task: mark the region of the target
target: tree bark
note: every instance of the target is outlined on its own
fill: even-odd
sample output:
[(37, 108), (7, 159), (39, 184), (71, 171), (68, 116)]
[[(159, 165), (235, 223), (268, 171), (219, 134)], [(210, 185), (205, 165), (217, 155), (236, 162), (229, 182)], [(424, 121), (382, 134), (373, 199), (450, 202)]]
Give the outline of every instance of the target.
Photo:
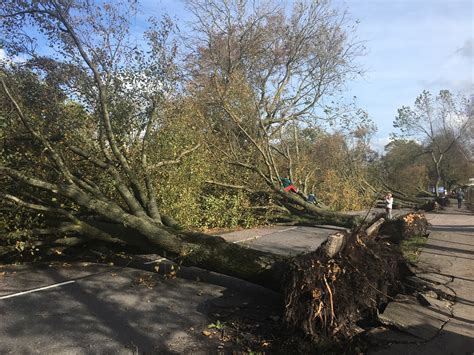
[(356, 215), (351, 215), (343, 213), (326, 210), (304, 200), (300, 195), (290, 192), (286, 192), (277, 188), (276, 192), (280, 202), (282, 204), (286, 207), (294, 214), (313, 222), (316, 225), (320, 225), (325, 224), (349, 228), (356, 226), (360, 221), (360, 217)]
[[(288, 258), (270, 253), (249, 248), (233, 243), (227, 242), (224, 238), (196, 232), (182, 232), (162, 226), (155, 226), (151, 228), (147, 224), (143, 228), (137, 227), (131, 228), (115, 223), (93, 222), (93, 228), (112, 236), (130, 245), (136, 246), (150, 253), (157, 253), (171, 259), (175, 262), (187, 266), (194, 266), (242, 279), (274, 290), (279, 291), (283, 272), (287, 269), (286, 262)], [(164, 237), (173, 241), (172, 246), (168, 242), (163, 243)]]

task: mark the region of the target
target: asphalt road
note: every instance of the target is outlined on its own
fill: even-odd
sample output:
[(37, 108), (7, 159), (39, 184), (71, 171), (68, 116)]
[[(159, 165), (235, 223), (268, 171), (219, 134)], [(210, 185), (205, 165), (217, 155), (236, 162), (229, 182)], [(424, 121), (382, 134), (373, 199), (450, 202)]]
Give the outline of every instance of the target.
[(153, 273), (131, 269), (92, 264), (50, 265), (42, 268), (35, 266), (5, 266), (0, 268), (0, 354), (204, 354), (215, 353), (220, 346), (231, 351), (232, 344), (224, 343), (217, 336), (209, 337), (202, 334), (209, 324), (219, 319), (226, 321), (225, 312), (237, 308), (243, 313), (267, 319), (278, 315), (280, 300), (277, 294), (255, 285), (216, 274), (213, 278), (221, 285), (177, 278), (166, 280)]
[[(231, 352), (235, 349), (217, 337), (207, 337), (202, 334), (209, 324), (220, 318), (230, 309), (237, 309), (243, 314), (268, 322), (278, 316), (282, 308), (279, 295), (263, 288), (240, 280), (194, 268), (187, 268), (183, 273), (188, 279), (179, 278), (166, 280), (153, 273), (128, 268), (84, 263), (67, 265), (13, 265), (0, 267), (0, 354), (134, 354), (141, 353), (178, 354), (188, 353), (199, 354), (215, 353), (219, 347)], [(223, 235), (226, 240), (254, 248), (282, 254), (293, 255), (316, 249), (328, 236), (340, 228), (278, 227), (269, 227), (228, 233)]]
[(250, 229), (221, 234), (227, 241), (237, 243), (251, 248), (283, 255), (294, 255), (315, 250), (327, 239), (328, 235), (346, 229), (332, 226), (310, 227), (292, 226), (294, 227), (282, 226), (270, 226), (272, 227)]

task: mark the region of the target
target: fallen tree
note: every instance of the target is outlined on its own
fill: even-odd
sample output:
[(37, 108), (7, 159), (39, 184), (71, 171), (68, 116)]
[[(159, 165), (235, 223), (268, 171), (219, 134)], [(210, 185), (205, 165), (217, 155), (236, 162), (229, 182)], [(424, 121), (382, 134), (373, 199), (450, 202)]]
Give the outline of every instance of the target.
[(299, 258), (293, 261), (291, 270), (286, 281), (285, 296), (286, 309), (285, 314), (285, 323), (291, 328), (312, 339), (317, 342), (345, 340), (352, 337), (361, 331), (360, 322), (376, 319), (377, 312), (382, 311), (388, 302), (392, 300), (395, 295), (403, 291), (402, 279), (410, 273), (404, 265), (404, 260), (399, 250), (393, 246), (360, 233), (345, 236), (345, 245), (339, 253), (330, 258), (319, 250)]
[[(182, 230), (172, 218), (162, 214), (156, 199), (155, 186), (151, 175), (148, 146), (151, 133), (155, 128), (161, 100), (171, 94), (163, 89), (174, 78), (173, 65), (166, 43), (169, 28), (149, 30), (151, 56), (123, 44), (126, 39), (128, 17), (118, 16), (116, 8), (106, 5), (97, 7), (89, 2), (54, 1), (20, 3), (12, 0), (4, 3), (2, 9), (2, 27), (7, 35), (6, 47), (9, 51), (23, 46), (15, 36), (27, 18), (47, 35), (53, 46), (59, 43), (64, 62), (36, 56), (27, 64), (39, 71), (44, 71), (48, 80), (58, 80), (57, 86), (72, 85), (71, 90), (86, 103), (92, 129), (79, 138), (71, 139), (74, 130), (68, 130), (67, 121), (58, 122), (59, 135), (52, 135), (48, 123), (41, 119), (45, 113), (28, 105), (31, 97), (16, 91), (18, 80), (13, 69), (4, 68), (1, 73), (2, 99), (7, 102), (12, 134), (19, 128), (34, 140), (34, 145), (21, 157), (30, 164), (20, 164), (14, 154), (1, 161), (0, 174), (3, 187), (0, 197), (4, 204), (24, 208), (45, 215), (50, 223), (47, 227), (23, 231), (23, 236), (48, 234), (51, 245), (74, 245), (95, 239), (108, 243), (133, 245), (147, 251), (169, 256), (179, 263), (197, 266), (243, 279), (277, 290), (283, 289), (291, 300), (285, 321), (291, 326), (297, 324), (295, 315), (308, 316), (311, 323), (321, 321), (321, 325), (307, 325), (310, 332), (329, 335), (347, 334), (349, 324), (359, 317), (374, 311), (386, 297), (376, 297), (374, 302), (363, 300), (364, 304), (338, 302), (336, 297), (350, 289), (347, 285), (339, 291), (338, 280), (344, 285), (353, 280), (348, 274), (360, 272), (357, 285), (365, 290), (375, 288), (383, 295), (396, 292), (400, 271), (395, 266), (398, 256), (390, 254), (391, 249), (356, 230), (345, 239), (343, 251), (333, 260), (346, 260), (346, 264), (339, 264), (319, 251), (290, 261), (280, 256), (239, 246), (218, 237)], [(278, 110), (262, 121), (264, 134), (256, 141), (246, 129), (240, 130), (247, 142), (260, 152), (265, 172), (256, 163), (250, 166), (234, 161), (257, 174), (282, 204), (304, 218), (320, 223), (354, 227), (358, 222), (356, 217), (327, 211), (308, 203), (298, 195), (283, 191), (279, 181), (278, 167), (272, 154), (270, 130), (277, 133), (288, 120)], [(154, 161), (153, 166), (164, 167), (178, 163), (182, 157), (192, 153), (198, 146), (191, 145), (176, 157)], [(137, 96), (129, 90), (131, 84), (146, 84), (146, 89)], [(372, 259), (379, 263), (366, 281), (367, 262)], [(282, 277), (290, 267), (295, 279), (282, 283)], [(228, 106), (227, 114), (237, 126), (240, 120)], [(114, 231), (103, 226), (104, 221), (120, 228)], [(313, 86), (314, 99), (318, 99), (323, 93)], [(143, 65), (148, 68), (149, 77), (143, 79)], [(128, 58), (142, 58), (140, 62), (129, 64)], [(111, 20), (102, 22), (96, 11)], [(312, 302), (307, 302), (308, 290), (312, 292)], [(19, 235), (12, 233), (12, 240)], [(314, 79), (307, 77), (307, 83)]]
[(423, 192), (422, 197), (416, 196), (411, 196), (389, 185), (385, 182), (381, 180), (378, 180), (375, 186), (365, 181), (363, 182), (373, 195), (378, 197), (377, 207), (384, 208), (385, 204), (383, 198), (388, 192), (392, 193), (394, 200), (394, 206), (397, 208), (405, 208), (417, 210), (431, 211), (440, 207), (437, 204), (437, 199), (434, 199), (433, 195), (427, 192)]
[(278, 197), (278, 201), (292, 214), (292, 218), (296, 224), (315, 225), (332, 225), (345, 227), (350, 229), (358, 225), (362, 222), (362, 218), (359, 216), (336, 212), (321, 208), (314, 204), (307, 201), (306, 199), (299, 195), (291, 192), (286, 192), (282, 190), (275, 188), (275, 193)]
[[(31, 210), (47, 216), (47, 220), (54, 222), (49, 226), (23, 231), (23, 236), (50, 234), (49, 242), (68, 244), (95, 239), (107, 242), (146, 245), (160, 253), (166, 253), (180, 259), (184, 264), (192, 264), (261, 284), (271, 284), (280, 277), (275, 275), (280, 258), (270, 254), (246, 249), (218, 238), (179, 230), (178, 224), (171, 218), (162, 214), (156, 200), (155, 185), (150, 172), (157, 167), (164, 167), (179, 163), (184, 156), (191, 154), (198, 146), (185, 148), (177, 157), (149, 162), (149, 146), (151, 135), (156, 128), (161, 103), (165, 96), (171, 95), (177, 70), (173, 63), (174, 57), (173, 44), (168, 44), (171, 24), (165, 21), (161, 28), (156, 21), (145, 35), (149, 46), (142, 50), (128, 46), (129, 17), (120, 16), (123, 8), (106, 5), (96, 6), (88, 2), (48, 1), (37, 3), (7, 1), (2, 8), (2, 27), (6, 34), (5, 48), (13, 55), (19, 53), (32, 56), (24, 65), (33, 73), (46, 79), (34, 89), (39, 92), (39, 100), (49, 100), (48, 106), (32, 107), (31, 94), (22, 81), (21, 69), (14, 69), (23, 65), (11, 63), (1, 70), (2, 97), (7, 106), (11, 129), (8, 133), (14, 136), (18, 130), (31, 138), (31, 144), (24, 148), (21, 165), (12, 151), (0, 166), (0, 175), (6, 187), (0, 196), (5, 204)], [(267, 165), (270, 177), (261, 172), (258, 167), (252, 167), (282, 200), (303, 206), (306, 214), (318, 216), (323, 223), (353, 226), (354, 217), (328, 212), (306, 203), (300, 198), (283, 191), (275, 174), (276, 164)], [(25, 38), (20, 41), (16, 35), (18, 29), (24, 27), (25, 21), (29, 21), (44, 33), (51, 46), (59, 51), (64, 58), (52, 59), (31, 51)], [(76, 137), (70, 126), (76, 124), (68, 121), (67, 95), (59, 94), (64, 86), (83, 102), (87, 111), (81, 118), (91, 128)], [(93, 222), (97, 217), (135, 231), (122, 235), (112, 234), (98, 227)], [(56, 125), (41, 119), (46, 109), (55, 114), (51, 119)], [(42, 97), (42, 91), (55, 94)], [(19, 87), (25, 92), (14, 92)], [(318, 10), (310, 6), (310, 12)], [(64, 114), (63, 121), (57, 118)]]

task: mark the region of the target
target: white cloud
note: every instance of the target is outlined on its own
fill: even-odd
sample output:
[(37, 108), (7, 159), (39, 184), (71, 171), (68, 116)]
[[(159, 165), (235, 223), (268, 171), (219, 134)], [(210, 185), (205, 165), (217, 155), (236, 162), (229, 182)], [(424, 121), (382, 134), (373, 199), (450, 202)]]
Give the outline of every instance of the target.
[(373, 150), (381, 154), (382, 152), (383, 154), (386, 145), (391, 141), (390, 137), (386, 136), (388, 137), (379, 137), (372, 140), (370, 145)]
[(20, 63), (25, 62), (25, 59), (19, 56), (12, 57), (8, 56), (4, 49), (2, 48), (0, 48), (0, 63), (10, 64), (15, 63)]
[(463, 57), (467, 58), (470, 62), (474, 62), (474, 39), (470, 39), (466, 40), (464, 44), (460, 47), (456, 49), (455, 53), (462, 57)]
[(474, 92), (474, 84), (473, 80), (465, 79), (449, 79), (445, 77), (444, 78), (440, 78), (430, 81), (420, 80), (420, 85), (433, 92), (433, 93), (437, 93), (438, 90), (443, 89), (448, 89), (456, 94), (456, 92), (467, 93)]

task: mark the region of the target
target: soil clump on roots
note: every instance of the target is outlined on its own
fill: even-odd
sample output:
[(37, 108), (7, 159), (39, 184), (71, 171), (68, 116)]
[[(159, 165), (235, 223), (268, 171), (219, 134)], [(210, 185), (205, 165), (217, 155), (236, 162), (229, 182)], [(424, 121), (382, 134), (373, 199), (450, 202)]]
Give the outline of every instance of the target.
[[(343, 243), (339, 252), (329, 257), (323, 244), (317, 251), (294, 258), (290, 264), (290, 268), (283, 283), (285, 307), (284, 314), (284, 323), (288, 330), (301, 340), (300, 346), (311, 344), (318, 347), (318, 349), (346, 344), (364, 331), (363, 327), (377, 324), (379, 313), (383, 312), (388, 302), (392, 301), (397, 294), (406, 293), (404, 279), (412, 274), (398, 244), (401, 239), (406, 239), (418, 234), (425, 234), (428, 224), (424, 215), (410, 213), (382, 224), (379, 232), (369, 235), (361, 228), (343, 236)], [(378, 221), (378, 215), (369, 225)]]

